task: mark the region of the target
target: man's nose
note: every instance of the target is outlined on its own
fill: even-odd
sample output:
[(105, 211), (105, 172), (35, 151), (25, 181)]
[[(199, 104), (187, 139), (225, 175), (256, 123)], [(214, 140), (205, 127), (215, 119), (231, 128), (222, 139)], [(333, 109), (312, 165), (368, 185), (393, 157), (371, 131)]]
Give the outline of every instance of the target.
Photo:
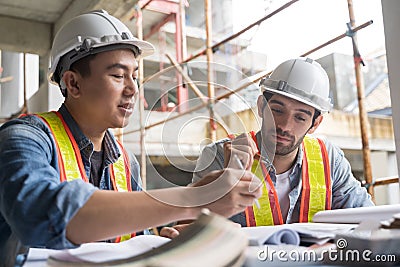
[(138, 93), (138, 82), (136, 78), (131, 77), (127, 79), (126, 78), (125, 90), (126, 94), (130, 94), (135, 95)]
[(276, 121), (277, 128), (279, 128), (284, 132), (292, 132), (293, 128), (293, 120), (288, 116), (281, 116), (278, 121)]

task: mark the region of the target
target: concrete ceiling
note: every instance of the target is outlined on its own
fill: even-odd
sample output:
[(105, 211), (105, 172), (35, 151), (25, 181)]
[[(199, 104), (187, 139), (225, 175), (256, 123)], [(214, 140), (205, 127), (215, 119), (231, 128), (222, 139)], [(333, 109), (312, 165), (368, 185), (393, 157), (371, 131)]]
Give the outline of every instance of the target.
[[(0, 49), (10, 51), (34, 53), (40, 55), (44, 55), (50, 50), (52, 39), (55, 33), (67, 20), (77, 15), (91, 10), (104, 9), (110, 14), (121, 19), (135, 34), (135, 23), (130, 19), (134, 13), (134, 8), (138, 3), (139, 0), (32, 0), (0, 0)], [(146, 18), (143, 24), (144, 33), (149, 32), (152, 25), (163, 19), (167, 15), (157, 12), (145, 10), (142, 17)]]

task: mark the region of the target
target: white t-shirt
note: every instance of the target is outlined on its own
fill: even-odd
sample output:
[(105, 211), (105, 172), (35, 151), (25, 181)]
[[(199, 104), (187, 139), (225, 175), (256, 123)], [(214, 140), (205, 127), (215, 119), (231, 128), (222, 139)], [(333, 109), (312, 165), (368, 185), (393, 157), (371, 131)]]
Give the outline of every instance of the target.
[(290, 185), (289, 174), (291, 173), (292, 169), (292, 168), (287, 171), (281, 174), (277, 174), (276, 177), (276, 182), (275, 189), (277, 193), (280, 206), (282, 215), (283, 221), (286, 222), (286, 220), (290, 205), (289, 194), (290, 190)]

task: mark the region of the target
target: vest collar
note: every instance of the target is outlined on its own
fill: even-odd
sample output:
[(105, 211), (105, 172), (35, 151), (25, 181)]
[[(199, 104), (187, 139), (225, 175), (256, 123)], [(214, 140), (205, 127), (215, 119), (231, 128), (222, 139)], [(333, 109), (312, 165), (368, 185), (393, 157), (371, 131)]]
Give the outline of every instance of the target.
[[(69, 128), (77, 143), (80, 151), (88, 157), (92, 154), (93, 150), (93, 143), (85, 136), (72, 116), (69, 112), (64, 103), (62, 105), (58, 111), (59, 111)], [(114, 137), (112, 133), (108, 130), (107, 130), (104, 137), (103, 144), (104, 153), (105, 165), (111, 164), (117, 161), (121, 154), (117, 145)]]

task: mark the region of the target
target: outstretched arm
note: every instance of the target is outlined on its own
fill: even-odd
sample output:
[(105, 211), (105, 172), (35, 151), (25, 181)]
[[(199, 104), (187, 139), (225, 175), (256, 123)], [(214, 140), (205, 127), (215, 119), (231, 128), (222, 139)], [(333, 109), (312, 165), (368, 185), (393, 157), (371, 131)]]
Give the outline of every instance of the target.
[(201, 180), (190, 187), (183, 187), (154, 190), (143, 192), (128, 192), (96, 191), (71, 220), (67, 226), (67, 237), (71, 242), (78, 244), (113, 238), (119, 235), (133, 232), (179, 220), (194, 219), (198, 216), (202, 208), (207, 208), (216, 213), (229, 217), (244, 210), (248, 206), (252, 205), (253, 201), (261, 195), (261, 190), (253, 185), (253, 174), (241, 170), (226, 169), (210, 173)]

